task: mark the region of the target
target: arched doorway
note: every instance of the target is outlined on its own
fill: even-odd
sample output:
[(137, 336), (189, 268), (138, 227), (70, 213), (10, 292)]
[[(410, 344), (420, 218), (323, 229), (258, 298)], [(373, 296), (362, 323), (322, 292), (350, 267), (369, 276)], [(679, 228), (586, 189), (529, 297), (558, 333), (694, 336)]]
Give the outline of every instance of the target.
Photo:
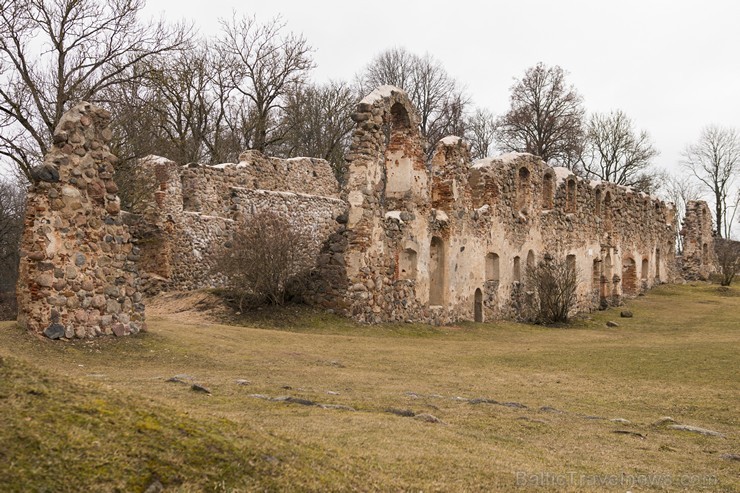
[(483, 321), (483, 299), (482, 292), (480, 288), (475, 290), (474, 301), (474, 321), (479, 323)]

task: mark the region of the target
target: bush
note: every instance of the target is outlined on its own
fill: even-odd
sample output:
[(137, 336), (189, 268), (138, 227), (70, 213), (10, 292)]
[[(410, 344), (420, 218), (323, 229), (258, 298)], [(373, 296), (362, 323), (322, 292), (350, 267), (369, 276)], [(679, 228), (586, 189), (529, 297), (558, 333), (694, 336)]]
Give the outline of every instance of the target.
[(714, 242), (718, 268), (720, 276), (720, 284), (723, 286), (730, 286), (735, 276), (740, 269), (740, 242), (728, 239), (719, 238), (715, 238)]
[(285, 301), (287, 294), (296, 295), (300, 294), (303, 287), (301, 281), (313, 264), (310, 255), (310, 237), (294, 228), (286, 218), (278, 214), (270, 212), (260, 212), (248, 218), (238, 226), (233, 235), (233, 240), (224, 246), (216, 262), (216, 271), (226, 279), (226, 286), (238, 296), (240, 311), (248, 299), (255, 303), (268, 303), (282, 305)]
[(534, 292), (534, 297), (536, 321), (542, 323), (568, 322), (568, 315), (577, 302), (576, 292), (578, 281), (578, 273), (573, 259), (561, 258), (556, 258), (549, 254), (545, 254), (542, 260), (527, 269), (527, 287)]

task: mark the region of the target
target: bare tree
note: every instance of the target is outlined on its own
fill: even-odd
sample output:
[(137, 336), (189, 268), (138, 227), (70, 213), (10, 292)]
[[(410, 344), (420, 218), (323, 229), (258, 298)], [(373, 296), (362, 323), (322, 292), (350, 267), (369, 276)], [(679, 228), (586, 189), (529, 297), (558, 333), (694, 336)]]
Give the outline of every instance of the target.
[(392, 85), (404, 89), (412, 100), (418, 105), (415, 95), (416, 90), (417, 68), (419, 61), (419, 56), (410, 52), (404, 48), (397, 48), (393, 47), (378, 54), (373, 59), (365, 68), (358, 81), (362, 92), (366, 93), (381, 85)]
[(244, 308), (244, 302), (249, 299), (259, 303), (284, 304), (286, 291), (291, 281), (306, 272), (311, 266), (311, 260), (308, 255), (311, 238), (294, 228), (286, 218), (273, 212), (260, 212), (246, 219), (235, 232), (233, 240), (221, 252), (215, 269), (227, 279), (227, 286), (233, 290), (238, 297), (240, 309)]
[(157, 111), (155, 109), (155, 100), (151, 92), (149, 82), (143, 77), (135, 77), (129, 81), (107, 89), (100, 94), (98, 99), (116, 115), (111, 124), (112, 138), (109, 144), (111, 151), (120, 159), (119, 166), (149, 154), (161, 154), (163, 136), (160, 134)]
[(468, 120), (466, 127), (466, 138), (470, 143), (470, 150), (472, 159), (480, 159), (490, 155), (494, 141), (496, 126), (496, 120), (492, 112), (486, 109), (477, 109), (473, 115)]
[(178, 50), (189, 37), (189, 30), (181, 26), (168, 27), (163, 23), (140, 23), (136, 17), (145, 5), (143, 0), (15, 0), (3, 3), (0, 12), (0, 112), (3, 116), (0, 122), (0, 155), (16, 164), (29, 179), (32, 175), (31, 169), (47, 151), (54, 128), (69, 105), (80, 100), (94, 101), (101, 91), (143, 75), (132, 69), (154, 55)]
[(281, 124), (284, 128), (284, 136), (281, 145), (281, 153), (287, 157), (306, 156), (323, 158), (330, 162), (335, 173), (339, 178), (345, 165), (344, 154), (354, 123), (350, 117), (355, 110), (359, 98), (356, 92), (345, 82), (332, 82), (322, 85), (299, 85), (288, 94)]
[(158, 115), (159, 128), (165, 137), (167, 146), (163, 148), (163, 155), (179, 163), (202, 162), (207, 151), (205, 143), (212, 131), (211, 116), (215, 114), (218, 107), (217, 101), (213, 98), (210, 86), (214, 70), (211, 53), (205, 43), (199, 43), (199, 46), (193, 46), (185, 52), (166, 57), (151, 73), (147, 80), (155, 97), (154, 112)]
[(464, 122), (469, 98), (458, 86), (457, 82), (444, 68), (440, 62), (428, 54), (421, 56), (411, 53), (403, 48), (392, 48), (378, 54), (367, 66), (359, 78), (360, 87), (363, 92), (368, 92), (378, 86), (387, 84), (399, 87), (405, 91), (419, 112), (421, 133), (432, 146), (441, 138), (451, 134), (462, 136), (464, 131)]
[(740, 170), (740, 137), (735, 129), (712, 125), (703, 129), (699, 139), (697, 143), (687, 146), (683, 154), (683, 165), (702, 184), (704, 189), (713, 195), (715, 211), (716, 236), (728, 238), (733, 225), (727, 216), (728, 208), (734, 206), (727, 201), (734, 199), (730, 196), (734, 191), (733, 185)]
[(540, 62), (535, 66), (527, 69), (523, 78), (516, 81), (511, 90), (509, 111), (498, 120), (497, 143), (501, 150), (530, 153), (541, 157), (545, 162), (573, 168), (582, 152), (584, 133), (583, 129), (584, 111), (581, 97), (572, 85), (567, 84), (564, 71), (560, 66), (549, 67)]
[(740, 242), (729, 239), (720, 238), (716, 238), (714, 242), (715, 250), (719, 272), (721, 278), (720, 282), (722, 286), (730, 286), (740, 268)]
[(652, 161), (659, 153), (654, 147), (647, 132), (643, 130), (638, 133), (633, 126), (632, 120), (620, 109), (606, 114), (594, 113), (589, 120), (586, 129), (585, 151), (581, 162), (586, 177), (594, 178), (640, 189), (650, 185), (649, 175), (645, 173), (650, 166)]
[[(231, 21), (221, 20), (222, 31), (217, 43), (219, 54), (232, 65), (231, 79), (234, 88), (252, 103), (254, 130), (249, 147), (264, 152), (270, 145), (279, 141), (281, 136), (272, 134), (274, 127), (270, 124), (278, 121), (273, 113), (282, 106), (284, 97), (288, 89), (304, 83), (307, 73), (315, 66), (311, 57), (311, 49), (304, 37), (291, 33), (284, 33), (285, 24), (279, 17), (265, 23), (259, 23), (254, 16), (237, 17), (236, 13)], [(242, 123), (250, 121), (242, 115)]]
[(25, 189), (21, 184), (10, 181), (0, 181), (0, 292), (14, 290), (18, 272), (20, 238), (23, 230), (25, 207)]
[[(135, 119), (144, 113), (147, 125), (144, 132), (140, 132), (141, 125), (133, 125), (132, 130), (119, 124), (121, 134), (128, 136), (129, 144), (123, 155), (138, 158), (151, 153), (161, 155), (181, 164), (192, 162), (223, 162), (220, 158), (226, 154), (233, 154), (232, 149), (224, 150), (224, 135), (227, 131), (226, 119), (231, 113), (232, 107), (242, 103), (241, 98), (234, 96), (234, 88), (229, 85), (229, 68), (213, 49), (207, 40), (201, 40), (184, 51), (150, 59), (147, 77), (128, 86), (111, 95), (109, 103), (114, 109), (117, 115), (129, 125), (128, 115)], [(155, 150), (142, 153), (146, 148)], [(134, 98), (127, 97), (129, 90)]]
[(687, 175), (672, 175), (664, 172), (664, 177), (661, 188), (657, 192), (663, 199), (673, 203), (675, 207), (676, 215), (676, 239), (677, 253), (683, 253), (683, 237), (679, 234), (686, 212), (687, 202), (699, 200), (701, 195), (698, 185)]
[[(467, 109), (469, 100), (465, 94), (459, 92), (451, 94), (444, 102), (439, 114), (428, 130), (427, 139), (430, 144), (434, 144), (443, 138), (452, 135), (461, 137), (465, 135), (468, 120)], [(429, 153), (433, 152), (433, 146), (430, 146)]]

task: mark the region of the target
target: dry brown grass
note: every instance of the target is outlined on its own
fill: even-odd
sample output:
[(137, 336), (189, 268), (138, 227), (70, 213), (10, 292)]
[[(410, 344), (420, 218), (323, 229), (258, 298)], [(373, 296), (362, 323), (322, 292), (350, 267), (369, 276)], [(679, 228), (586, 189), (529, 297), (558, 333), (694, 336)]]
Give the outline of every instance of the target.
[[(341, 490), (508, 491), (517, 488), (517, 474), (527, 474), (529, 482), (521, 491), (740, 490), (737, 462), (721, 456), (740, 453), (738, 422), (740, 411), (740, 297), (718, 293), (715, 286), (664, 286), (628, 304), (635, 318), (620, 320), (618, 310), (597, 313), (564, 329), (510, 323), (468, 324), (443, 329), (411, 324), (368, 327), (311, 311), (285, 307), (278, 317), (250, 315), (249, 322), (262, 328), (214, 324), (186, 313), (150, 316), (150, 332), (142, 336), (89, 342), (62, 343), (36, 339), (7, 324), (0, 325), (0, 354), (13, 355), (56, 374), (147, 401), (205, 424), (225, 418), (227, 436), (237, 447), (246, 440), (266, 446), (275, 457), (275, 476), (266, 487), (293, 490)], [(723, 437), (707, 436), (650, 425), (665, 415), (678, 422), (718, 431)], [(255, 398), (254, 393), (269, 397), (290, 396), (319, 403), (353, 407), (352, 411)], [(187, 385), (165, 381), (176, 374), (187, 374), (213, 391), (211, 396), (191, 391)], [(431, 423), (386, 412), (389, 408), (432, 414), (444, 423)], [(628, 483), (638, 475), (657, 484), (632, 486)], [(547, 487), (536, 486), (531, 475), (546, 479)], [(619, 328), (605, 328), (608, 318), (621, 323)]]

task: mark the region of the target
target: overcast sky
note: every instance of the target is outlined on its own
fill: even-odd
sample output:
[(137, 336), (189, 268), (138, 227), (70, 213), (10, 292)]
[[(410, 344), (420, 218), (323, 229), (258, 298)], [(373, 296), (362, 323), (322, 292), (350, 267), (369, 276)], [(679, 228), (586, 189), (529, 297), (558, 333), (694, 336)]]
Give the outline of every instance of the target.
[(508, 107), (509, 90), (515, 77), (521, 77), (527, 68), (539, 62), (562, 66), (582, 96), (588, 111), (624, 110), (640, 129), (648, 130), (661, 154), (656, 160), (658, 166), (674, 169), (686, 144), (696, 140), (702, 127), (711, 123), (740, 128), (740, 2), (729, 0), (679, 1), (583, 1), (569, 0), (469, 1), (331, 1), (273, 0), (260, 2), (215, 0), (148, 0), (145, 13), (173, 20), (193, 20), (203, 35), (218, 32), (218, 19), (232, 16), (232, 12), (254, 14), (263, 21), (280, 14), (291, 31), (303, 33), (315, 51), (316, 68), (312, 75), (314, 80), (350, 79), (379, 52), (394, 45), (421, 54), (428, 52), (440, 60), (451, 75), (466, 87), (474, 103), (501, 115)]

